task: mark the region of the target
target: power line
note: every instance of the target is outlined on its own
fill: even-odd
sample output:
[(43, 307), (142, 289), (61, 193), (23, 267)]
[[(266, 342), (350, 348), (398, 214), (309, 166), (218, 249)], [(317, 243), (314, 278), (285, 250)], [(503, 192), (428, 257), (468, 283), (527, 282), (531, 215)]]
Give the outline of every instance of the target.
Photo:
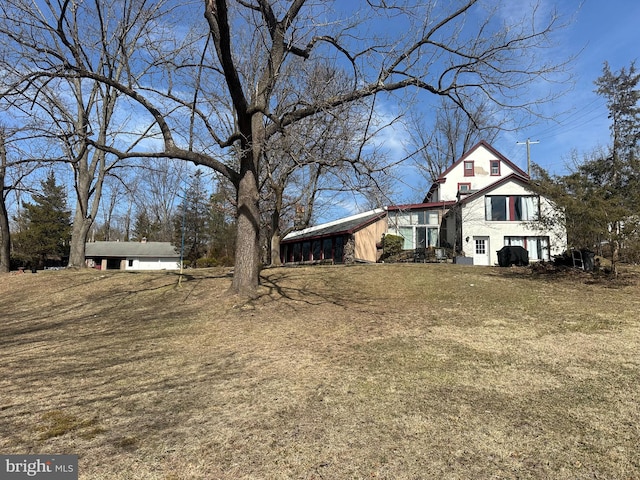
[[(569, 131), (591, 122), (601, 116), (600, 114), (595, 115), (587, 119), (585, 117), (600, 109), (604, 106), (604, 101), (601, 101), (598, 97), (582, 107), (574, 111), (552, 125), (543, 129), (536, 134), (539, 137), (549, 138), (555, 135), (548, 135), (548, 133), (555, 133), (558, 128), (569, 126), (562, 131)], [(579, 119), (583, 121), (577, 125), (573, 124), (574, 118), (579, 115)], [(591, 108), (595, 103), (599, 103), (592, 108)]]

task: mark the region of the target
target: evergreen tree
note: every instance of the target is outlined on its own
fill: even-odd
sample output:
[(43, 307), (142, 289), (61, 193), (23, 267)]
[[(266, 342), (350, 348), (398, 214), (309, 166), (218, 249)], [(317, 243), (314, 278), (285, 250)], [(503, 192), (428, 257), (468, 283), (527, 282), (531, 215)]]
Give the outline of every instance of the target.
[(640, 91), (638, 87), (640, 76), (636, 71), (635, 65), (632, 61), (628, 70), (624, 68), (615, 73), (611, 72), (609, 65), (605, 62), (602, 76), (596, 80), (597, 92), (606, 99), (611, 123), (610, 127), (612, 140), (607, 157), (586, 163), (580, 167), (580, 171), (590, 185), (599, 191), (601, 197), (607, 204), (607, 228), (609, 232), (609, 242), (614, 272), (619, 258), (621, 248), (625, 246), (629, 247), (638, 240), (637, 216), (640, 211), (640, 164), (638, 160), (638, 154), (640, 135)]
[(638, 84), (640, 80), (640, 74), (636, 73), (635, 62), (631, 63), (628, 70), (623, 67), (618, 73), (612, 73), (608, 64), (605, 62), (602, 76), (596, 80), (597, 93), (605, 98), (611, 121), (610, 127), (612, 138), (612, 143), (610, 149), (610, 176), (609, 181), (614, 182), (616, 187), (624, 187), (629, 174), (638, 173), (630, 171), (637, 160), (640, 136), (640, 90), (638, 90)]
[(185, 200), (178, 207), (174, 220), (174, 244), (179, 248), (184, 248), (183, 253), (183, 258), (187, 264), (195, 266), (197, 259), (203, 257), (207, 252), (207, 248), (208, 238), (206, 229), (208, 213), (208, 201), (202, 179), (202, 172), (198, 169), (194, 175), (191, 183), (185, 194)]
[(142, 241), (143, 239), (154, 240), (161, 227), (158, 222), (152, 221), (145, 210), (140, 210), (136, 215), (134, 222), (133, 233), (133, 238), (138, 241)]
[(225, 194), (219, 190), (211, 195), (209, 199), (209, 213), (207, 221), (207, 230), (209, 241), (207, 256), (218, 265), (225, 265), (229, 266), (233, 265), (233, 259), (235, 248), (235, 224), (232, 220), (233, 216)]
[(68, 256), (71, 232), (70, 211), (67, 205), (67, 199), (64, 187), (56, 184), (54, 172), (50, 171), (45, 179), (41, 181), (41, 193), (32, 195), (33, 203), (23, 203), (21, 215), (19, 221), (19, 230), (13, 237), (13, 247), (16, 258), (28, 263), (34, 268), (42, 268), (48, 260), (60, 263), (64, 257)]
[[(640, 91), (638, 87), (640, 77), (633, 62), (628, 69), (623, 68), (618, 72), (611, 72), (609, 65), (605, 63), (602, 76), (596, 80), (596, 92), (605, 98), (611, 121), (611, 143), (608, 148), (597, 150), (584, 158), (582, 163), (569, 175), (552, 177), (537, 169), (538, 190), (553, 199), (564, 211), (568, 234), (569, 245), (575, 248), (589, 248), (602, 249), (611, 260), (612, 270), (615, 274), (621, 252), (632, 260), (631, 252), (640, 252), (639, 243), (638, 214), (640, 210), (640, 164), (639, 160), (640, 122)], [(551, 223), (559, 219), (545, 219)]]

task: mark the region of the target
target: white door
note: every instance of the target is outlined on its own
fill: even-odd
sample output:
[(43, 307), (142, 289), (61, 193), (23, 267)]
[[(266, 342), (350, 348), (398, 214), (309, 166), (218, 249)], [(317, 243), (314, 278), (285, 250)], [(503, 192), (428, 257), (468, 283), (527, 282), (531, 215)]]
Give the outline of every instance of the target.
[(474, 265), (490, 265), (490, 252), (489, 237), (485, 236), (474, 236), (473, 239), (474, 256), (473, 254)]

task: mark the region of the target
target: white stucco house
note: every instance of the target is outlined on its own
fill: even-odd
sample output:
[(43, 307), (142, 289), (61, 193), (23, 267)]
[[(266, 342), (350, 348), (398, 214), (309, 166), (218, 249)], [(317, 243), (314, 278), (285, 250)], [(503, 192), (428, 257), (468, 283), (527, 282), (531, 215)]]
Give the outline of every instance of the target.
[[(562, 226), (548, 227), (538, 220), (555, 209), (549, 200), (536, 194), (530, 187), (530, 178), (525, 172), (486, 142), (481, 141), (458, 159), (438, 177), (429, 190), (422, 203), (386, 206), (386, 228), (384, 233), (402, 237), (404, 250), (411, 250), (432, 247), (446, 248), (457, 257), (464, 257), (465, 262), (477, 265), (496, 265), (498, 261), (497, 251), (506, 246), (523, 246), (528, 252), (530, 261), (551, 260), (553, 256), (562, 254), (566, 249), (566, 231)], [(287, 236), (298, 243), (320, 241), (324, 238), (317, 233), (322, 231), (321, 226)], [(310, 242), (310, 247), (302, 250), (302, 255), (292, 257), (288, 251), (282, 257), (283, 262), (294, 261), (314, 261), (313, 249)], [(367, 248), (359, 242), (380, 242), (380, 238), (364, 237), (360, 240), (354, 236), (352, 240), (360, 251), (375, 252), (374, 243)], [(379, 252), (368, 256), (367, 261), (376, 261)], [(382, 217), (378, 215), (375, 220), (379, 223)], [(345, 230), (341, 234), (352, 233)]]
[(493, 265), (497, 263), (497, 251), (504, 246), (522, 246), (528, 251), (529, 261), (551, 260), (554, 256), (562, 254), (566, 249), (566, 229), (559, 227), (549, 228), (538, 222), (540, 215), (550, 214), (554, 207), (550, 201), (533, 193), (528, 187), (528, 179), (513, 173), (480, 190), (461, 195), (460, 200), (450, 215), (459, 226), (457, 243), (466, 256), (472, 256), (474, 265)]
[(127, 242), (99, 241), (87, 243), (85, 253), (86, 262), (88, 267), (106, 270), (178, 270), (180, 266), (180, 255), (177, 249), (169, 242)]
[[(481, 141), (448, 167), (436, 180), (429, 190), (422, 205), (405, 207), (405, 211), (413, 211), (429, 206), (436, 206), (441, 210), (438, 234), (439, 245), (450, 248), (458, 254), (473, 260), (474, 265), (497, 265), (497, 251), (506, 246), (521, 246), (528, 250), (530, 261), (551, 260), (553, 256), (561, 254), (566, 248), (566, 231), (562, 226), (548, 227), (539, 221), (542, 215), (551, 214), (555, 207), (549, 200), (531, 191), (529, 175), (486, 142)], [(397, 234), (402, 234), (402, 229), (396, 229)]]

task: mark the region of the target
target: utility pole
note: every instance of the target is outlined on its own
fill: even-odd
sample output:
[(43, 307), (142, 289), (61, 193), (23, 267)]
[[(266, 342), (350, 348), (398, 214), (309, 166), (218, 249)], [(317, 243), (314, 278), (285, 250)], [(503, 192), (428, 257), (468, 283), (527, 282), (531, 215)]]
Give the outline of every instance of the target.
[(531, 164), (530, 149), (530, 145), (533, 144), (537, 144), (541, 142), (537, 141), (532, 141), (529, 139), (527, 139), (526, 142), (517, 142), (518, 145), (521, 145), (526, 144), (527, 150), (527, 172), (529, 176), (530, 178), (531, 176)]

